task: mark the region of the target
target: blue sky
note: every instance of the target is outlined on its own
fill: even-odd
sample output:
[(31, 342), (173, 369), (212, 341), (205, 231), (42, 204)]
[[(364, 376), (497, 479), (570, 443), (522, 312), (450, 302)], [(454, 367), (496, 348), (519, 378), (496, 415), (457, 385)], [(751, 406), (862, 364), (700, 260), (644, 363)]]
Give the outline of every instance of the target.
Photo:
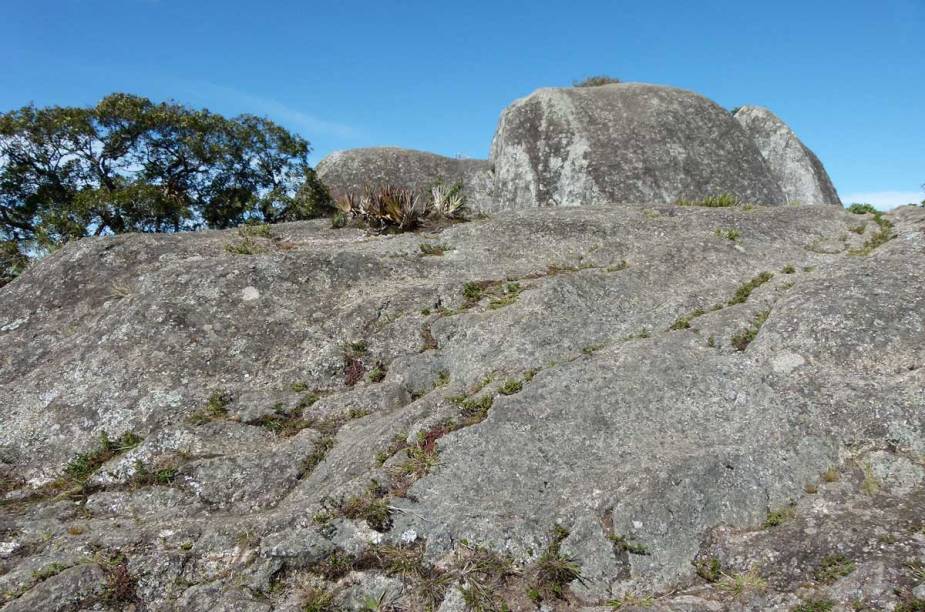
[(561, 86), (588, 75), (606, 73), (625, 80), (668, 84), (698, 91), (726, 107), (748, 104), (766, 105), (784, 119), (821, 158), (845, 202), (864, 200), (886, 207), (924, 198), (925, 168), (925, 0), (749, 1), (595, 1), (547, 2), (542, 0), (443, 2), (388, 0), (370, 1), (32, 0), (5, 3), (0, 29), (0, 111), (27, 104), (88, 105), (112, 91), (127, 91), (160, 100), (170, 98), (226, 114), (249, 112), (267, 116), (311, 140), (314, 162), (332, 150), (371, 145), (394, 145), (469, 157), (486, 157), (498, 115), (509, 102), (542, 86)]

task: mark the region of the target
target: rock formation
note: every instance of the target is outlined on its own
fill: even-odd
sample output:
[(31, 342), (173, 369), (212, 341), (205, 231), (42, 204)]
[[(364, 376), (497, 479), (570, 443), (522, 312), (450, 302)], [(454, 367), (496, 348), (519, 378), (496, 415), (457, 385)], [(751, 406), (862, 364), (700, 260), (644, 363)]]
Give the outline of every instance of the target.
[(421, 194), (429, 195), (431, 187), (438, 183), (452, 185), (458, 182), (463, 184), (470, 208), (485, 209), (490, 207), (492, 180), (489, 161), (481, 160), (448, 158), (430, 153), (392, 147), (378, 147), (355, 149), (331, 153), (316, 166), (318, 175), (335, 197), (346, 192), (362, 192), (365, 187), (387, 184), (413, 189)]
[[(279, 225), (253, 236), (235, 230), (80, 240), (54, 253), (0, 292), (0, 597), (5, 610), (118, 609), (182, 610), (419, 609), (463, 610), (465, 606), (597, 610), (657, 600), (665, 610), (786, 609), (814, 599), (884, 610), (919, 596), (925, 510), (925, 352), (925, 209), (908, 207), (877, 219), (831, 207), (722, 208), (615, 205), (517, 211), (452, 226), (438, 233), (376, 236), (315, 221)], [(632, 89), (628, 99), (658, 100), (653, 117), (674, 116), (691, 103), (713, 116), (715, 109), (691, 95)], [(574, 96), (550, 92), (504, 120), (567, 104)], [(710, 128), (741, 135), (741, 129), (717, 118)], [(505, 124), (502, 153), (522, 124)], [(707, 186), (706, 166), (690, 161), (692, 173)], [(619, 187), (604, 177), (589, 190)], [(595, 95), (574, 104), (575, 111), (599, 100)], [(652, 182), (653, 197), (670, 191)], [(775, 193), (760, 174), (759, 189)]]
[(519, 208), (619, 203), (666, 203), (727, 193), (749, 202), (782, 204), (784, 196), (750, 137), (725, 110), (701, 96), (681, 89), (637, 83), (623, 83), (595, 87), (542, 89), (515, 102), (503, 111), (492, 144), (490, 157), (496, 171), (496, 207)]
[(735, 114), (735, 119), (739, 121), (750, 135), (768, 164), (774, 177), (783, 190), (788, 203), (814, 205), (842, 205), (828, 174), (815, 154), (804, 145), (790, 128), (768, 109), (754, 106), (745, 106), (738, 109)]

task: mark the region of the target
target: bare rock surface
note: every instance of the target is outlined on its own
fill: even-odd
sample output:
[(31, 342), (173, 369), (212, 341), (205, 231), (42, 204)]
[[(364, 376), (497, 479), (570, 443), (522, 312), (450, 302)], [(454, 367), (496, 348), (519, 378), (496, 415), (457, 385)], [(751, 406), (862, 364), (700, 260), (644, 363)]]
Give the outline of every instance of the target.
[(679, 199), (698, 199), (728, 193), (745, 201), (771, 205), (784, 204), (785, 196), (751, 137), (727, 111), (700, 95), (676, 88), (638, 83), (622, 83), (593, 87), (541, 89), (511, 104), (502, 114), (491, 147), (490, 159), (496, 172), (495, 205), (502, 208), (518, 208), (640, 202), (672, 203)]
[[(275, 225), (250, 256), (227, 251), (243, 238), (236, 231), (130, 236), (73, 242), (0, 290), (0, 596), (4, 610), (49, 609), (173, 610), (438, 609), (597, 610), (643, 606), (669, 610), (788, 610), (812, 601), (887, 610), (919, 600), (925, 564), (925, 209), (907, 206), (885, 216), (892, 228), (833, 206), (707, 208), (635, 204), (519, 211), (451, 226), (437, 233), (379, 236), (318, 221)], [(443, 256), (423, 256), (424, 242), (443, 245)]]
[(434, 184), (441, 183), (451, 186), (457, 183), (462, 183), (470, 207), (476, 209), (486, 209), (492, 193), (493, 179), (490, 163), (484, 160), (450, 158), (431, 153), (393, 147), (373, 147), (339, 151), (329, 155), (319, 162), (317, 169), (318, 175), (335, 197), (348, 192), (362, 193), (365, 187), (389, 184), (412, 189), (427, 196)]
[(842, 205), (834, 187), (823, 165), (813, 152), (802, 143), (793, 130), (768, 109), (754, 106), (745, 106), (738, 109), (734, 115), (750, 135), (768, 164), (772, 174), (782, 189), (788, 203), (811, 205)]

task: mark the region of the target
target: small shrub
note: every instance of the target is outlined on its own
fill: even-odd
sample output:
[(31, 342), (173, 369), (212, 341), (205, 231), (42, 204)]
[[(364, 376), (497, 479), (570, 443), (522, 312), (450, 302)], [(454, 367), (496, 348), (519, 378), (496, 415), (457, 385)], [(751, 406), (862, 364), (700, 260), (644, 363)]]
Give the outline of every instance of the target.
[(448, 370), (440, 370), (434, 383), (434, 388), (439, 388), (447, 385), (450, 381), (450, 374)]
[(815, 580), (824, 584), (831, 584), (839, 579), (852, 573), (855, 569), (855, 563), (844, 555), (839, 553), (828, 556), (822, 559), (814, 574)]
[(847, 209), (848, 212), (855, 214), (878, 214), (879, 212), (875, 207), (870, 204), (864, 203), (852, 203)]
[(462, 409), (460, 415), (463, 420), (462, 426), (473, 425), (482, 421), (486, 418), (493, 404), (493, 397), (490, 395), (484, 395), (478, 399), (463, 399), (459, 402)]
[(726, 229), (720, 228), (715, 231), (715, 233), (718, 237), (727, 239), (734, 242), (740, 238), (741, 234), (737, 229)]
[(621, 81), (617, 78), (605, 75), (595, 75), (579, 80), (573, 82), (573, 87), (577, 88), (602, 86), (612, 84), (619, 84)]
[(338, 209), (331, 218), (331, 229), (341, 229), (345, 227), (349, 224), (349, 216)]
[(238, 233), (242, 236), (246, 237), (250, 236), (254, 237), (258, 237), (266, 239), (272, 239), (273, 237), (270, 225), (261, 223), (246, 223), (238, 227)]
[(726, 194), (713, 195), (707, 196), (700, 200), (688, 200), (680, 199), (676, 201), (676, 205), (683, 206), (695, 206), (716, 208), (727, 207), (735, 207), (739, 202), (738, 198), (732, 194), (724, 193)]
[(239, 255), (257, 255), (266, 253), (267, 249), (265, 247), (251, 239), (250, 235), (246, 235), (240, 242), (225, 244), (225, 250), (229, 253)]

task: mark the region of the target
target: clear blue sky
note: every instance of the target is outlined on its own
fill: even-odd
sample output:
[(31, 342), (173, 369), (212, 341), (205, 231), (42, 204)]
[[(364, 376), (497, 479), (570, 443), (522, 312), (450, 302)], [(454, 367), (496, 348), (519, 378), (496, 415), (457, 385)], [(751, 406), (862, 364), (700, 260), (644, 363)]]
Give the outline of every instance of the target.
[(925, 0), (750, 1), (479, 1), (455, 2), (383, 0), (374, 1), (34, 0), (4, 2), (0, 25), (0, 111), (26, 105), (89, 105), (112, 91), (127, 91), (159, 100), (170, 98), (226, 114), (249, 112), (267, 116), (310, 139), (314, 162), (332, 150), (370, 145), (394, 145), (470, 157), (486, 157), (499, 112), (511, 101), (543, 86), (567, 85), (577, 78), (604, 72), (626, 80), (669, 84), (697, 91), (728, 107), (746, 104), (766, 105), (787, 121), (824, 162), (844, 200), (853, 201), (860, 194), (882, 206), (925, 198), (920, 186), (925, 180)]

